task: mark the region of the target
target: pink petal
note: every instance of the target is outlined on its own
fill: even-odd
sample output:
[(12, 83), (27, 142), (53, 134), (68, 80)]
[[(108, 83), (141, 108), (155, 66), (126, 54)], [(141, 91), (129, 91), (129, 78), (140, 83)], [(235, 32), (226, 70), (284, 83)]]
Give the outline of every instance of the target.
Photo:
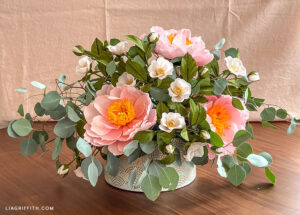
[(102, 137), (103, 140), (117, 140), (122, 134), (122, 130), (121, 128), (119, 129), (111, 130), (110, 132), (103, 136)]

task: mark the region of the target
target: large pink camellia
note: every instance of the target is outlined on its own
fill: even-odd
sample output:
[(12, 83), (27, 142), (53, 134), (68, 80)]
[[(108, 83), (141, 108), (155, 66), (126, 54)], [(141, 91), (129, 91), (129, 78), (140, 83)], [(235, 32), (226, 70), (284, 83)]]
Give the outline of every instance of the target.
[(84, 115), (87, 122), (84, 128), (86, 131), (84, 135), (85, 140), (96, 146), (103, 146), (108, 145), (108, 150), (115, 155), (121, 155), (124, 147), (126, 145), (131, 141), (137, 132), (148, 129), (156, 123), (156, 110), (152, 109), (153, 105), (148, 94), (141, 91), (133, 87), (126, 85), (119, 87), (114, 87), (111, 85), (104, 85), (100, 91), (98, 91), (95, 100), (88, 106), (84, 110)]
[[(232, 97), (228, 95), (222, 95), (218, 96), (206, 96), (209, 102), (204, 103), (203, 106), (206, 110), (207, 114), (207, 120), (210, 125), (212, 130), (219, 134), (223, 141), (225, 145), (221, 148), (217, 149), (218, 152), (221, 152), (220, 156), (227, 155), (233, 155), (235, 151), (235, 147), (231, 143), (235, 135), (238, 130), (245, 129), (246, 123), (249, 117), (249, 112), (243, 104), (245, 110), (240, 110), (233, 107), (232, 102)], [(209, 158), (211, 159), (215, 158), (215, 153), (209, 150)], [(212, 147), (208, 143), (208, 148)]]
[(189, 29), (173, 30), (175, 29), (165, 30), (162, 27), (154, 26), (149, 30), (153, 33), (159, 34), (159, 39), (156, 44), (155, 51), (157, 54), (161, 55), (166, 58), (171, 59), (177, 57), (181, 57), (188, 53), (194, 58), (198, 66), (202, 66), (207, 64), (212, 61), (214, 57), (209, 51), (210, 50), (205, 49), (205, 44), (201, 37), (191, 37), (191, 32)]

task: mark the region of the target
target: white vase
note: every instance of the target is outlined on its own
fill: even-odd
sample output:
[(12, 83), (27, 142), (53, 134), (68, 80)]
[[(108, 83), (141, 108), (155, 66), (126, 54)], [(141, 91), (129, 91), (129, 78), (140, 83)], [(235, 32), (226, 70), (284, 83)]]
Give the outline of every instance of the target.
[[(105, 179), (107, 183), (114, 187), (124, 190), (136, 192), (142, 192), (141, 188), (134, 187), (131, 191), (128, 186), (128, 182), (131, 171), (135, 168), (137, 168), (137, 174), (136, 181), (140, 177), (144, 169), (144, 164), (147, 159), (154, 160), (158, 160), (162, 159), (165, 155), (163, 155), (157, 148), (153, 153), (149, 155), (145, 155), (137, 159), (131, 163), (128, 163), (128, 158), (124, 155), (119, 158), (120, 162), (119, 170), (117, 176), (113, 177), (109, 173), (105, 171)], [(173, 164), (167, 166), (175, 168), (179, 176), (179, 181), (176, 189), (186, 186), (192, 183), (196, 176), (196, 166), (186, 162), (183, 157), (184, 151), (183, 143), (178, 139), (173, 139), (173, 141), (180, 150), (181, 162), (181, 167)], [(162, 191), (169, 191), (166, 189), (162, 189)]]

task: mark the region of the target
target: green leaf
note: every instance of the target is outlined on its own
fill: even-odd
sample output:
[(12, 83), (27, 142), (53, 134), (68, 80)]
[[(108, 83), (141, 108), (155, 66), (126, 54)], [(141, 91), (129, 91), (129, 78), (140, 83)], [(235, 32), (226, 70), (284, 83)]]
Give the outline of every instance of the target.
[(125, 154), (128, 158), (138, 147), (138, 140), (134, 140), (132, 141), (126, 145), (123, 149), (124, 156)]
[(179, 115), (186, 116), (187, 115), (187, 111), (185, 106), (180, 103), (175, 102), (175, 112), (181, 114)]
[(254, 139), (253, 127), (252, 126), (249, 122), (247, 126), (247, 131), (250, 133), (251, 137), (251, 139)]
[(59, 106), (55, 109), (50, 111), (46, 111), (45, 113), (46, 115), (50, 115), (50, 117), (54, 120), (58, 120), (65, 116), (66, 115), (66, 111), (64, 107), (61, 105), (57, 105)]
[(128, 182), (128, 186), (130, 190), (133, 190), (135, 179), (136, 181), (137, 172), (137, 168), (134, 168), (131, 172), (129, 176)]
[(24, 109), (22, 104), (20, 104), (18, 108), (18, 111), (17, 112), (22, 116), (24, 116)]
[(244, 108), (240, 99), (236, 98), (232, 98), (232, 105), (236, 108), (240, 110), (244, 110)]
[(180, 134), (183, 139), (187, 141), (189, 141), (189, 139), (186, 125), (185, 125)]
[(148, 168), (149, 174), (154, 176), (159, 177), (161, 173), (161, 168), (159, 164), (157, 162), (153, 161), (154, 162), (151, 162)]
[(143, 155), (144, 155), (140, 148), (137, 148), (128, 158), (128, 163), (130, 164)]
[(74, 109), (73, 109), (69, 104), (66, 108), (68, 118), (74, 122), (78, 122), (80, 119), (80, 118)]
[(66, 75), (62, 75), (64, 74), (60, 75), (59, 79), (57, 80), (61, 83), (58, 83), (59, 88), (60, 87), (63, 87), (66, 80)]
[(275, 108), (271, 107), (267, 108), (265, 108), (261, 113), (260, 115), (263, 121), (273, 121), (275, 118), (276, 112)]
[(170, 97), (168, 93), (168, 90), (163, 90), (156, 87), (151, 87), (150, 90), (150, 95), (157, 101), (167, 101), (171, 98)]
[(226, 39), (225, 41), (225, 38), (223, 38), (215, 45), (215, 49), (218, 50), (222, 48), (225, 43)]
[(56, 109), (59, 104), (61, 98), (57, 91), (51, 91), (45, 95), (41, 102), (41, 107), (46, 110), (52, 110)]
[(126, 64), (126, 71), (130, 74), (132, 75), (137, 79), (143, 82), (146, 82), (147, 80), (147, 73), (145, 69), (145, 68), (142, 67), (139, 63), (128, 60)]
[(76, 131), (79, 136), (83, 138), (84, 136), (85, 131), (84, 127), (86, 123), (85, 122), (84, 120), (81, 120), (77, 122), (76, 127)]
[(111, 39), (110, 40), (110, 45), (114, 46), (118, 44), (120, 41), (119, 39), (113, 38)]
[(155, 133), (153, 130), (145, 130), (143, 131), (139, 131), (139, 132), (135, 134), (134, 139), (139, 141), (141, 143), (146, 143), (151, 141), (152, 140)]
[(268, 160), (266, 159), (262, 156), (254, 154), (251, 154), (247, 156), (247, 160), (254, 166), (259, 167), (266, 167), (270, 164), (268, 164)]
[(114, 177), (118, 174), (119, 168), (119, 159), (110, 152), (109, 151), (107, 155), (106, 170), (110, 175)]
[(46, 141), (47, 141), (49, 137), (47, 132), (44, 130), (40, 130), (42, 131), (34, 131), (32, 137), (36, 142), (38, 144), (39, 144), (43, 152), (47, 151), (46, 150)]
[(275, 184), (276, 182), (276, 178), (272, 171), (267, 167), (265, 169), (265, 174), (266, 176), (272, 184)]
[(237, 147), (238, 146), (242, 143), (246, 142), (247, 140), (251, 138), (251, 134), (246, 130), (239, 130), (235, 135), (233, 141), (232, 140), (233, 145)]
[(177, 172), (174, 168), (170, 167), (162, 167), (161, 170), (161, 174), (159, 176), (159, 183), (162, 187), (167, 188), (170, 190), (175, 190), (178, 184), (179, 178), (179, 176)]
[(244, 180), (246, 177), (246, 172), (243, 167), (240, 166), (235, 164), (236, 165), (233, 165), (230, 169), (228, 173), (228, 178), (231, 183), (235, 186), (237, 186), (241, 184)]
[(143, 42), (142, 40), (137, 37), (133, 35), (126, 35), (125, 38), (134, 44), (142, 50), (145, 51), (144, 49)]
[(77, 141), (76, 146), (79, 151), (86, 157), (90, 156), (92, 153), (92, 149), (90, 145), (90, 144), (87, 143), (84, 139), (80, 138)]
[(13, 90), (16, 92), (20, 92), (24, 93), (28, 91), (27, 90), (26, 88), (21, 88)]
[(66, 145), (72, 150), (76, 149), (77, 138), (74, 137), (74, 136), (70, 136), (72, 137), (66, 138)]
[(227, 85), (227, 80), (225, 78), (221, 78), (217, 80), (216, 79), (214, 86), (213, 91), (215, 95), (218, 95), (222, 94), (225, 89)]
[(286, 110), (284, 109), (278, 109), (276, 112), (276, 116), (282, 119), (285, 119), (287, 116), (288, 115)]
[(246, 173), (246, 177), (249, 175), (252, 169), (252, 167), (247, 163), (244, 162), (239, 165), (242, 167), (243, 167)]
[(226, 57), (231, 56), (232, 58), (236, 58), (238, 55), (238, 49), (232, 48), (228, 48), (230, 49), (225, 50), (225, 55)]
[(273, 164), (272, 163), (272, 157), (269, 153), (265, 152), (260, 152), (262, 153), (257, 154), (263, 157), (267, 160), (269, 165)]
[(169, 110), (167, 106), (164, 102), (161, 101), (157, 104), (156, 109), (157, 116), (158, 122), (159, 122), (162, 116), (162, 113), (168, 113), (169, 111)]
[(93, 43), (91, 48), (91, 52), (97, 55), (100, 55), (103, 50), (103, 43), (97, 38), (96, 38)]
[(193, 157), (192, 162), (193, 163), (196, 165), (200, 165), (203, 166), (207, 164), (208, 162), (208, 157), (209, 156), (205, 155), (201, 157)]
[(152, 85), (152, 83), (150, 83), (145, 85), (141, 87), (140, 86), (140, 90), (142, 90), (144, 92), (148, 92), (150, 89)]
[(32, 81), (31, 84), (33, 86), (40, 89), (45, 89), (46, 87), (47, 86), (43, 84), (36, 81)]
[(188, 53), (182, 58), (180, 69), (180, 73), (185, 81), (190, 82), (195, 75), (196, 75), (197, 71), (197, 65), (195, 61), (192, 56)]
[(253, 150), (250, 144), (246, 143), (243, 143), (239, 145), (237, 149), (237, 152), (239, 160), (243, 161), (247, 161), (247, 159), (246, 159), (248, 155), (253, 153)]
[(275, 129), (277, 129), (279, 128), (273, 125), (267, 121), (262, 121), (262, 125), (268, 127)]
[(91, 163), (92, 163), (92, 158), (94, 163), (97, 167), (98, 171), (98, 175), (99, 177), (103, 169), (101, 164), (97, 158), (93, 156), (92, 157), (88, 157), (83, 160), (81, 164), (81, 169), (85, 177), (85, 178), (89, 179), (88, 172), (88, 168)]
[(197, 121), (199, 114), (199, 110), (197, 106), (193, 100), (191, 98), (189, 101), (190, 108), (190, 112), (189, 121), (190, 125), (194, 125), (198, 122)]
[(55, 139), (54, 146), (52, 153), (52, 160), (55, 160), (57, 157), (62, 151), (62, 141), (60, 137), (58, 137)]
[(25, 138), (25, 139), (21, 141), (19, 148), (20, 151), (23, 156), (29, 156), (35, 153), (38, 147), (38, 145), (34, 139), (30, 138)]
[(219, 60), (220, 58), (220, 52), (215, 50), (215, 51), (212, 52), (212, 53), (214, 57), (214, 59)]
[(159, 161), (161, 164), (167, 164), (165, 165), (172, 164), (175, 160), (175, 154), (174, 153), (166, 155), (163, 159)]
[(113, 60), (107, 64), (106, 67), (106, 71), (109, 76), (112, 77), (113, 74), (116, 70), (116, 65), (114, 60)]
[(32, 131), (32, 127), (30, 121), (27, 120), (22, 118), (17, 120), (12, 124), (12, 128), (15, 133), (20, 136), (26, 136)]
[(140, 143), (140, 146), (143, 152), (147, 154), (151, 154), (155, 149), (155, 145), (153, 141), (149, 141), (151, 142), (144, 143)]
[(95, 187), (97, 183), (99, 174), (98, 173), (98, 169), (96, 165), (93, 161), (93, 157), (92, 160), (92, 162), (90, 164), (88, 168), (88, 178), (91, 184), (91, 185)]
[(234, 165), (238, 165), (238, 162), (235, 157), (227, 155), (225, 155), (224, 157), (223, 155), (222, 162), (223, 166), (228, 170), (234, 166)]
[(56, 124), (54, 128), (54, 133), (58, 136), (62, 138), (67, 138), (71, 136), (72, 136), (75, 131), (75, 126), (76, 124), (69, 119), (63, 119)]
[(15, 138), (19, 138), (20, 136), (13, 130), (12, 125), (16, 120), (12, 120), (12, 122), (11, 120), (8, 126), (7, 131), (7, 132), (9, 136)]
[(221, 137), (216, 133), (212, 131), (210, 133), (211, 138), (210, 139), (210, 143), (214, 146), (218, 147), (222, 147), (224, 144), (224, 143)]
[(157, 87), (161, 89), (167, 89), (171, 86), (169, 85), (174, 81), (171, 77), (167, 77), (161, 80), (159, 78), (158, 81)]
[(42, 107), (40, 103), (36, 103), (36, 104), (34, 108), (35, 113), (39, 116), (43, 116), (45, 113), (45, 109), (43, 108)]
[(159, 183), (159, 179), (157, 177), (147, 174), (143, 179), (142, 183), (141, 184), (141, 188), (145, 194), (147, 198), (153, 201), (155, 201), (158, 197), (160, 193), (161, 189), (161, 185)]

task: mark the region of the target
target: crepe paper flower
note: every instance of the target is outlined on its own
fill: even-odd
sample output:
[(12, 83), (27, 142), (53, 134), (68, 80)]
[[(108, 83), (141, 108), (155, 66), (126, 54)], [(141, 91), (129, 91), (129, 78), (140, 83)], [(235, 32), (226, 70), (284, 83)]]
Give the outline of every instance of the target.
[(123, 87), (121, 86), (126, 85), (133, 86), (134, 87), (136, 83), (136, 81), (132, 75), (127, 73), (128, 72), (124, 72), (120, 77), (119, 75), (118, 82), (116, 84), (117, 87)]
[(150, 42), (152, 42), (159, 38), (159, 34), (155, 32), (151, 33), (151, 36), (149, 38)]
[(58, 168), (57, 173), (59, 175), (64, 175), (68, 173), (69, 169), (70, 168), (66, 168), (65, 170), (65, 165), (62, 165)]
[(133, 87), (124, 84), (122, 87), (114, 87), (111, 85), (105, 85), (97, 93), (95, 100), (88, 106), (84, 108), (84, 115), (87, 122), (84, 128), (86, 131), (84, 135), (85, 140), (96, 146), (103, 146), (108, 145), (108, 150), (115, 155), (119, 155), (123, 154), (123, 149), (133, 138), (137, 132), (148, 129), (156, 123), (156, 110), (151, 108), (153, 107), (149, 94), (143, 92)]
[(84, 179), (84, 180), (88, 180), (84, 175), (80, 166), (78, 168), (74, 170), (74, 174), (78, 177)]
[(202, 130), (200, 134), (201, 137), (206, 140), (210, 139), (210, 133), (208, 131), (204, 130)]
[(167, 113), (164, 112), (162, 115), (162, 116), (159, 127), (162, 130), (169, 133), (173, 131), (175, 129), (183, 129), (183, 128), (185, 125), (185, 121), (184, 117), (179, 114), (180, 113), (175, 113), (171, 112)]
[(233, 58), (230, 56), (229, 56), (225, 58), (226, 65), (228, 69), (230, 72), (238, 77), (246, 76), (246, 69), (243, 65), (242, 61), (238, 58)]
[(162, 80), (163, 79), (167, 76), (170, 75), (172, 75), (173, 71), (173, 64), (167, 60), (162, 57), (160, 57), (156, 60), (152, 60), (150, 65), (148, 68), (148, 70), (150, 77), (154, 78), (158, 78)]
[(183, 57), (186, 53), (190, 53), (195, 60), (198, 66), (202, 66), (207, 64), (213, 60), (213, 56), (205, 47), (205, 43), (203, 42), (201, 37), (191, 37), (191, 32), (189, 29), (173, 30), (175, 29), (165, 30), (161, 27), (155, 26), (150, 29), (150, 32), (159, 34), (159, 39), (156, 44), (155, 52), (160, 55), (168, 59), (172, 59), (176, 57)]
[(260, 79), (259, 73), (257, 72), (253, 72), (252, 74), (250, 73), (248, 77), (248, 80), (252, 82), (259, 81)]
[(80, 58), (78, 62), (78, 65), (76, 67), (76, 73), (84, 74), (88, 72), (90, 70), (91, 64), (91, 59), (90, 61), (89, 57), (85, 56), (85, 57)]
[(191, 84), (182, 79), (178, 78), (173, 81), (168, 89), (168, 91), (172, 101), (175, 102), (182, 102), (186, 99), (188, 99), (191, 94)]
[[(228, 95), (222, 95), (218, 96), (206, 96), (209, 102), (204, 103), (203, 106), (206, 110), (207, 114), (207, 120), (210, 125), (211, 129), (217, 133), (222, 139), (225, 145), (221, 148), (218, 148), (217, 151), (223, 153), (220, 155), (233, 155), (235, 148), (231, 143), (234, 137), (235, 133), (239, 130), (244, 129), (247, 121), (249, 117), (249, 112), (246, 108), (242, 101), (241, 101), (244, 107), (244, 110), (240, 110), (235, 108), (232, 104), (232, 97)], [(214, 158), (212, 151), (209, 155), (210, 159)], [(208, 148), (211, 146), (209, 143)]]
[(173, 145), (169, 144), (164, 148), (166, 148), (166, 152), (170, 154), (172, 154), (174, 151), (175, 147)]
[(122, 56), (121, 58), (125, 64), (127, 62), (128, 58), (127, 56)]
[(107, 46), (107, 47), (109, 51), (116, 55), (121, 55), (127, 51), (126, 45), (127, 43), (127, 41), (122, 41), (124, 42), (119, 42), (119, 43), (113, 46), (111, 45)]
[(184, 155), (185, 160), (189, 162), (195, 157), (202, 157), (204, 154), (204, 145), (205, 147), (207, 143), (195, 142), (193, 142), (189, 147), (187, 151), (187, 153), (188, 154)]

